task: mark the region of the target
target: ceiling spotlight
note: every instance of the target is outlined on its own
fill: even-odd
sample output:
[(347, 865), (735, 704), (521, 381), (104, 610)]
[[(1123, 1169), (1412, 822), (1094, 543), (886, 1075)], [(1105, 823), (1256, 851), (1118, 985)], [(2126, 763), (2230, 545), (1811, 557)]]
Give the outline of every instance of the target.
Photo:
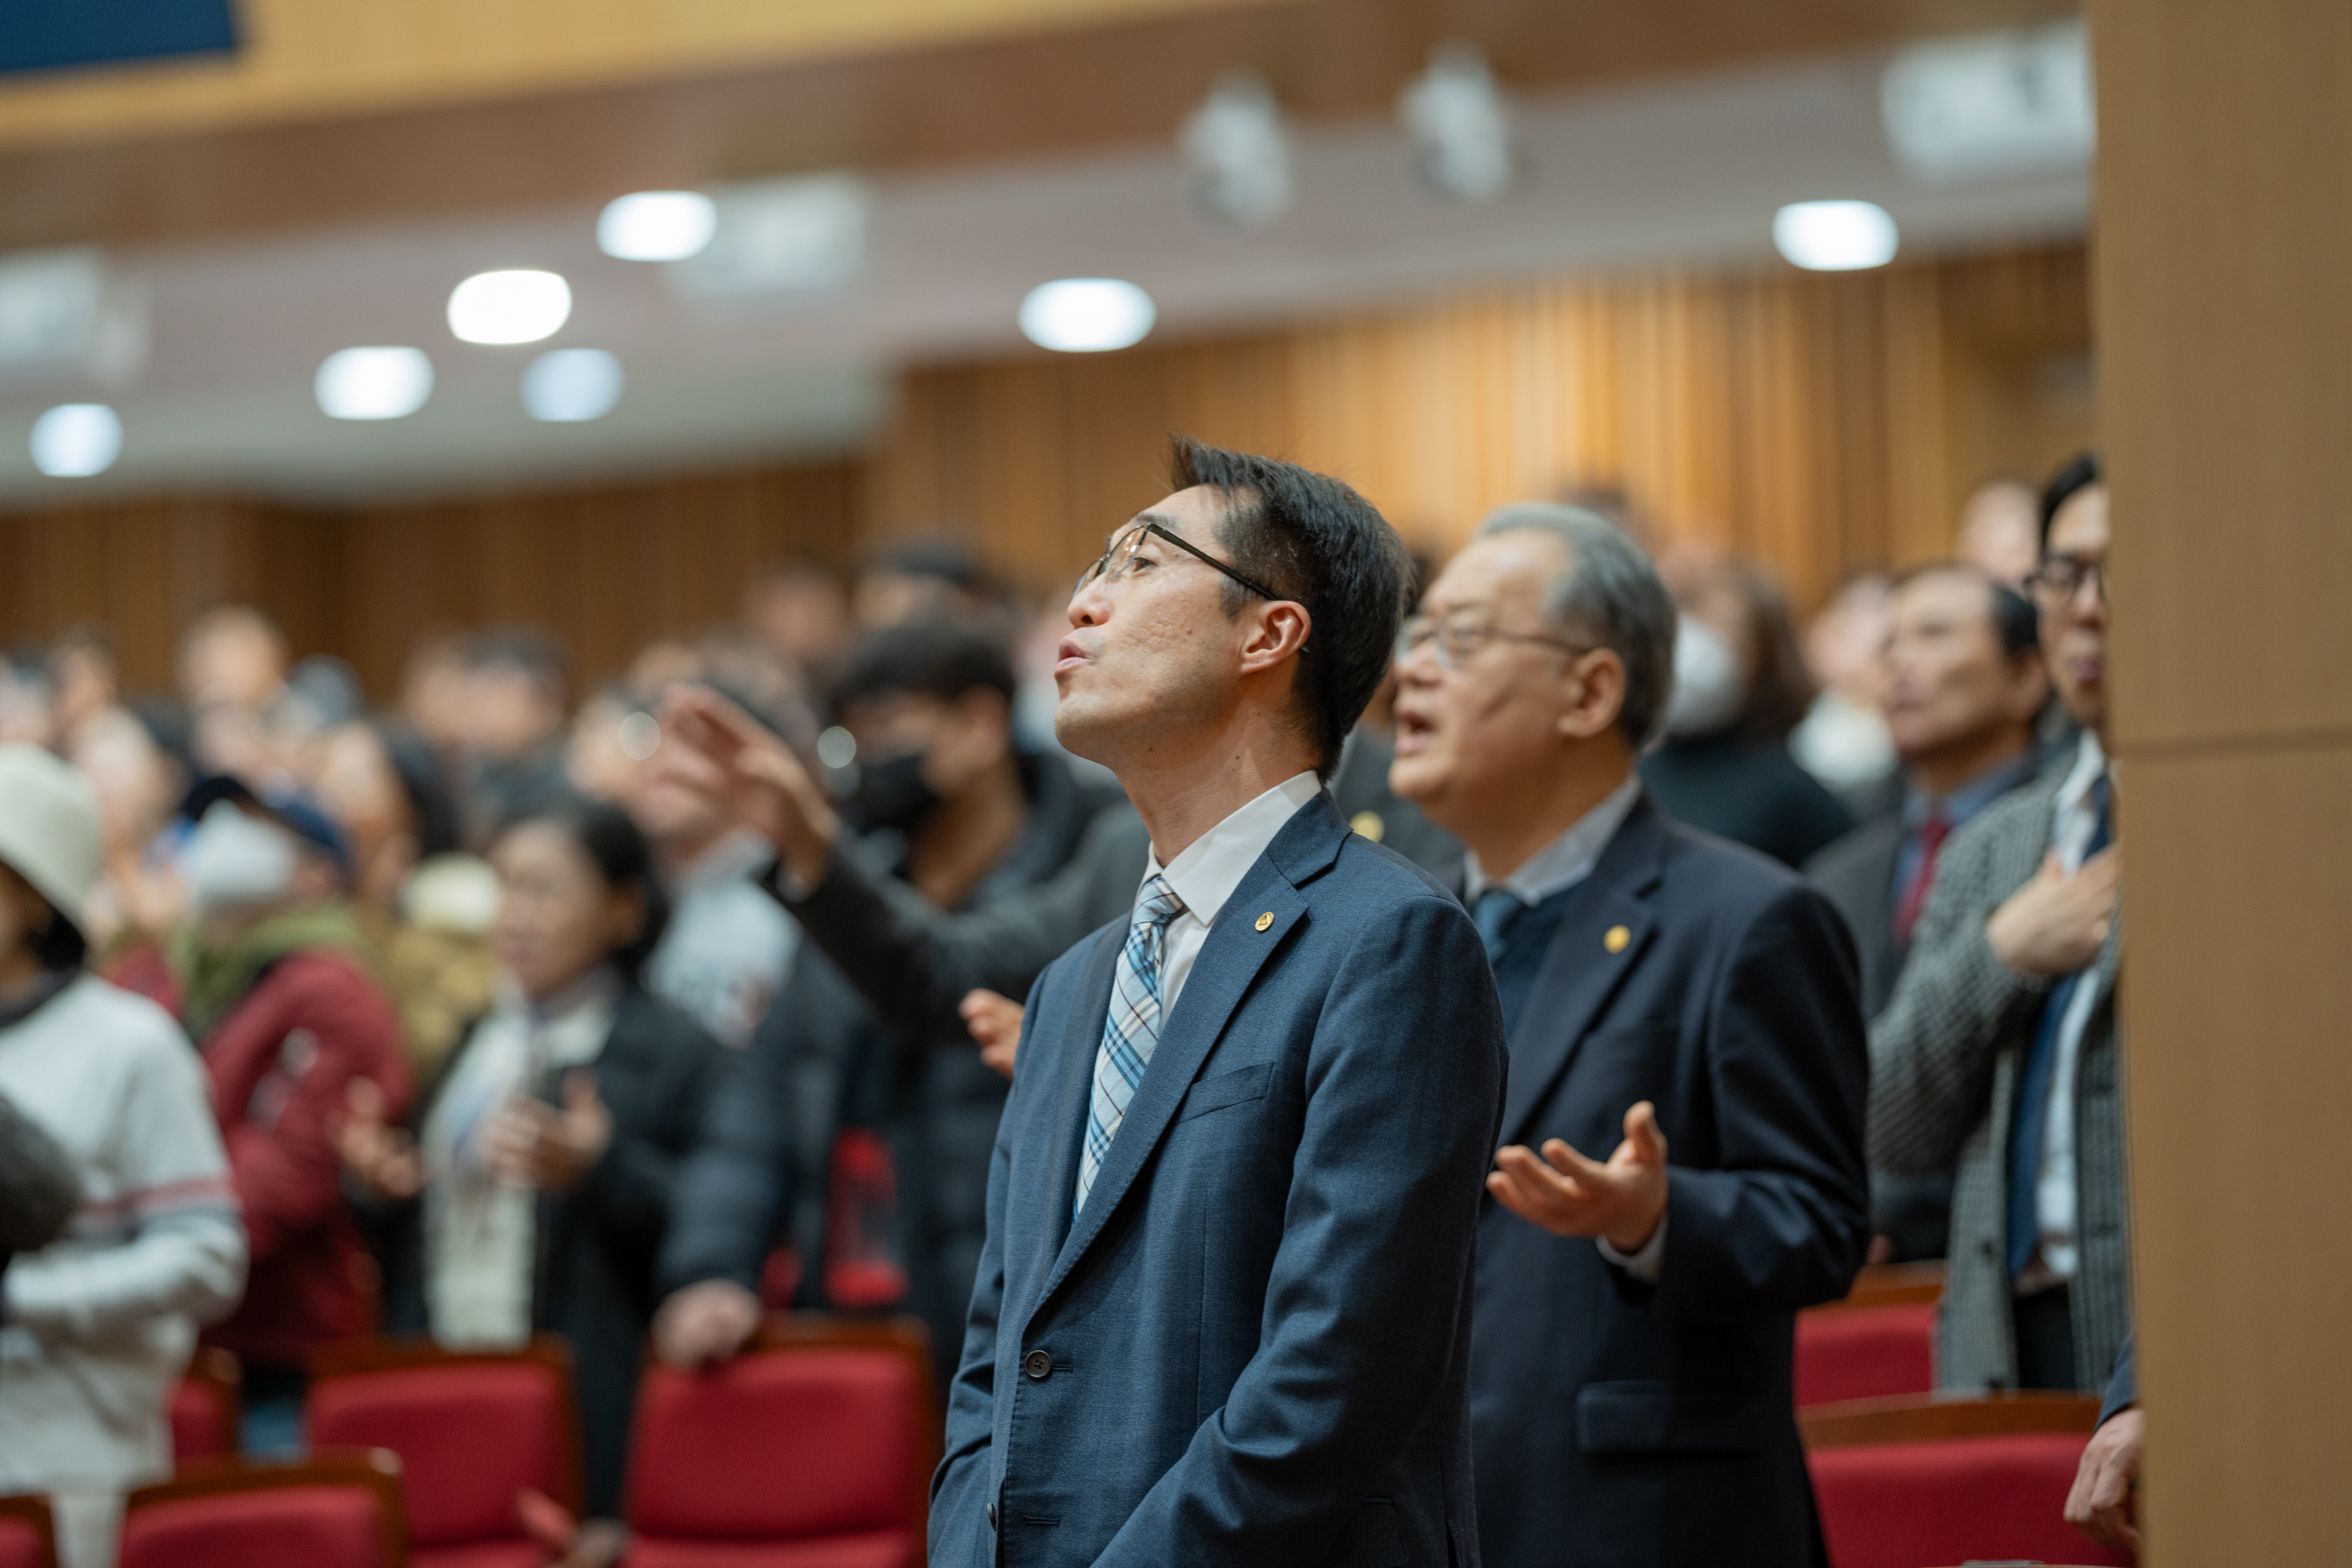
[(1801, 268), (1817, 270), (1848, 270), (1879, 267), (1892, 259), (1897, 248), (1897, 230), (1892, 216), (1874, 204), (1855, 199), (1800, 202), (1780, 207), (1771, 226), (1775, 245), (1785, 259)]
[(535, 419), (549, 422), (579, 422), (595, 420), (610, 411), (623, 391), (624, 376), (620, 361), (609, 352), (590, 348), (551, 350), (536, 357), (523, 374), (520, 395), (526, 411)]
[(2077, 18), (2041, 27), (1943, 39), (1910, 46), (1897, 52), (1882, 77), (1882, 116), (1890, 148), (1906, 174), (1924, 181), (1938, 182), (2083, 168), (2095, 145), (2095, 110), (2086, 28)]
[(715, 196), (716, 229), (710, 243), (699, 254), (667, 269), (670, 284), (688, 298), (716, 300), (781, 299), (836, 289), (853, 281), (863, 263), (873, 195), (866, 182), (857, 175), (838, 172), (719, 187)]
[(604, 253), (621, 259), (642, 261), (678, 260), (698, 254), (710, 241), (717, 226), (717, 208), (710, 197), (696, 192), (665, 191), (637, 193), (618, 197), (603, 209), (597, 224), (597, 241)]
[(44, 475), (64, 478), (89, 477), (103, 472), (112, 465), (121, 452), (123, 435), (121, 422), (112, 407), (95, 404), (68, 404), (50, 408), (37, 419), (31, 430), (30, 449), (35, 467)]
[(1019, 324), (1024, 335), (1042, 347), (1061, 352), (1103, 352), (1129, 347), (1147, 336), (1157, 316), (1150, 296), (1132, 282), (1108, 279), (1069, 279), (1045, 283), (1031, 290), (1019, 308)]
[(1220, 78), (1208, 99), (1184, 121), (1178, 142), (1192, 172), (1197, 199), (1213, 216), (1251, 227), (1270, 222), (1288, 208), (1292, 194), (1290, 151), (1278, 104), (1265, 79), (1248, 71), (1233, 71)]
[(1433, 55), (1426, 71), (1409, 84), (1399, 99), (1399, 114), (1412, 140), (1416, 165), (1423, 177), (1436, 190), (1465, 202), (1485, 202), (1506, 193), (1518, 174), (1507, 103), (1481, 52), (1466, 43), (1442, 45)]
[(535, 342), (550, 336), (562, 326), (571, 311), (571, 292), (564, 278), (555, 273), (530, 269), (487, 271), (467, 279), (453, 290), (447, 305), (447, 320), (454, 335), (466, 342), (487, 344), (510, 344)]
[(331, 354), (321, 363), (314, 381), (314, 393), (321, 410), (333, 418), (358, 420), (381, 420), (407, 416), (424, 405), (432, 391), (434, 377), (431, 363), (424, 353), (412, 347), (354, 347)]

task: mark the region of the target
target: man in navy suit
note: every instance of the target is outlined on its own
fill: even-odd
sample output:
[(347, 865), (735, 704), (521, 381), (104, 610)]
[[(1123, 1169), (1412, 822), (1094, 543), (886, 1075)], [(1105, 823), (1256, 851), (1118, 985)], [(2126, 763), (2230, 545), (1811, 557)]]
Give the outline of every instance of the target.
[(1497, 512), (1433, 584), (1400, 640), (1396, 790), (1469, 847), (1462, 887), (1493, 960), (1510, 1042), (1509, 1091), (1478, 1240), (1471, 1401), (1481, 1547), (1490, 1566), (1796, 1568), (1815, 1550), (1811, 1494), (1792, 1413), (1793, 1314), (1845, 1293), (1869, 1241), (1863, 1125), (1868, 1059), (1853, 939), (1827, 900), (1775, 861), (1675, 824), (1644, 796), (1633, 764), (1659, 725), (1671, 684), (1675, 612), (1648, 558), (1605, 521), (1570, 508), (1530, 505)]
[(1074, 595), (1056, 671), (1062, 742), (1115, 770), (1150, 831), (1152, 851), (1133, 911), (1056, 960), (1034, 984), (989, 1181), (987, 1236), (929, 1513), (934, 1568), (990, 1564), (1475, 1564), (1478, 1561), (1469, 1450), (1468, 1367), (1472, 1247), (1502, 1093), (1503, 1026), (1479, 937), (1455, 900), (1412, 864), (1349, 830), (1321, 786), (1388, 665), (1410, 566), (1393, 531), (1348, 487), (1287, 464), (1179, 442), (1174, 493), (1123, 527)]

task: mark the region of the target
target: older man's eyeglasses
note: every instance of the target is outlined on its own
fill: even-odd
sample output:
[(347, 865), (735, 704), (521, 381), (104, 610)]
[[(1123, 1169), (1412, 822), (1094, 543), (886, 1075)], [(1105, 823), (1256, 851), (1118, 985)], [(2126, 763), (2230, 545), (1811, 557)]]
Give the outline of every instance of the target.
[(1108, 550), (1080, 576), (1073, 592), (1082, 592), (1097, 583), (1115, 583), (1133, 573), (1139, 560), (1149, 564), (1149, 558), (1139, 555), (1146, 538), (1155, 535), (1198, 558), (1251, 592), (1272, 602), (1292, 597), (1265, 585), (1211, 555), (1168, 529), (1154, 522), (1141, 522), (1116, 537)]
[(1485, 621), (1467, 617), (1453, 618), (1417, 615), (1407, 617), (1401, 626), (1394, 654), (1399, 662), (1411, 658), (1425, 647), (1433, 647), (1440, 666), (1448, 669), (1458, 667), (1492, 641), (1550, 647), (1575, 657), (1592, 650), (1591, 646), (1551, 637), (1503, 630)]
[(2054, 610), (2072, 602), (2086, 582), (2095, 582), (2103, 599), (2106, 592), (2104, 557), (2053, 555), (2045, 557), (2038, 568), (2025, 578), (2024, 586), (2042, 605)]

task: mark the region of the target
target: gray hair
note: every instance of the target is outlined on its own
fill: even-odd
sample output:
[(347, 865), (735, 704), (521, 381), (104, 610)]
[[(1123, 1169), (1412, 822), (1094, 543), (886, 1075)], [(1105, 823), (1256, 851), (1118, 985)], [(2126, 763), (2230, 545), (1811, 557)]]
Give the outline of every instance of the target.
[(1517, 531), (1548, 533), (1565, 544), (1569, 568), (1547, 589), (1545, 612), (1555, 626), (1616, 652), (1625, 669), (1624, 692), (1616, 725), (1638, 752), (1662, 729), (1672, 689), (1678, 613), (1650, 557), (1623, 531), (1592, 511), (1557, 503), (1528, 501), (1507, 504), (1488, 515), (1475, 531), (1478, 539)]

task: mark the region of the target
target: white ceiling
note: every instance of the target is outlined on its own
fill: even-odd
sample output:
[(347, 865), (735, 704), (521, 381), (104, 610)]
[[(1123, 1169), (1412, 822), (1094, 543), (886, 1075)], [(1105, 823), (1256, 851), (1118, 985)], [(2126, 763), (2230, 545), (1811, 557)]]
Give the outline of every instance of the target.
[[(865, 264), (857, 281), (821, 298), (722, 306), (677, 298), (659, 267), (612, 260), (595, 249), (592, 205), (517, 213), (492, 221), (395, 226), (121, 251), (110, 260), (147, 296), (152, 327), (146, 366), (127, 386), (64, 378), (0, 387), (0, 502), (31, 506), (108, 493), (224, 492), (331, 502), (551, 483), (853, 449), (887, 416), (891, 372), (903, 365), (1030, 353), (1013, 325), (1016, 303), (1034, 283), (1069, 274), (1129, 277), (1160, 306), (1154, 342), (1375, 306), (1481, 283), (1656, 266), (1775, 267), (1769, 220), (1784, 201), (1831, 196), (1876, 200), (1898, 219), (1906, 258), (2081, 236), (2090, 220), (2089, 171), (1927, 188), (1905, 178), (1887, 153), (1877, 108), (1881, 55), (1871, 53), (1516, 100), (1528, 178), (1517, 194), (1482, 208), (1448, 205), (1410, 176), (1402, 136), (1388, 120), (1296, 126), (1296, 206), (1268, 228), (1237, 232), (1198, 213), (1171, 143), (877, 180)], [(443, 319), (448, 290), (475, 270), (544, 267), (566, 275), (576, 301), (568, 325), (543, 344), (488, 349), (457, 342)], [(330, 420), (313, 404), (310, 379), (327, 353), (381, 342), (425, 348), (437, 370), (433, 399), (411, 418), (367, 425)], [(540, 425), (522, 413), (516, 385), (530, 357), (556, 346), (601, 346), (625, 362), (628, 389), (613, 413), (590, 425)], [(121, 462), (93, 479), (47, 479), (31, 468), (26, 437), (42, 409), (68, 399), (111, 402), (127, 429)]]

